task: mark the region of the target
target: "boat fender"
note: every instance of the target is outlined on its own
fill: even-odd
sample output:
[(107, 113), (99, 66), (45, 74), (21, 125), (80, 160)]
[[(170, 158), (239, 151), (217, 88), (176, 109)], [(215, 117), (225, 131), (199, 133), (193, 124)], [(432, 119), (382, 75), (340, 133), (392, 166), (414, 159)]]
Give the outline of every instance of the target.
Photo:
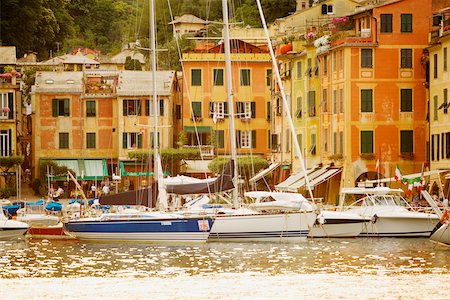
[(376, 223), (378, 218), (377, 214), (374, 214), (372, 218), (371, 217), (371, 221), (374, 225)]
[(320, 215), (318, 220), (321, 225), (325, 224), (325, 219), (323, 215)]
[(440, 223), (444, 224), (449, 218), (449, 213), (447, 209), (445, 210), (444, 211), (440, 219)]

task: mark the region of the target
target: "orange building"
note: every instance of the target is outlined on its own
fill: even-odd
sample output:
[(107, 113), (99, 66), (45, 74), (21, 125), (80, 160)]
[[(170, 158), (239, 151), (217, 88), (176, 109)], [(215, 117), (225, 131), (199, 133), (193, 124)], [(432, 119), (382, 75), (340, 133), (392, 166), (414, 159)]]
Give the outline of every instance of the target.
[[(356, 182), (368, 178), (387, 177), (393, 176), (396, 163), (404, 173), (420, 172), (423, 164), (426, 160), (426, 133), (427, 101), (424, 83), (426, 79), (426, 68), (421, 62), (423, 51), (427, 44), (429, 18), (431, 14), (431, 1), (397, 0), (386, 3), (359, 8), (356, 13), (335, 22), (336, 30), (331, 35), (329, 45), (319, 54), (321, 61), (321, 80), (322, 95), (327, 94), (325, 106), (329, 108), (327, 112), (321, 111), (321, 130), (329, 132), (328, 151), (322, 150), (322, 158), (325, 163), (328, 158), (338, 158), (336, 162), (344, 167), (342, 186), (354, 186)], [(351, 30), (338, 29), (347, 26), (344, 22), (349, 22), (353, 25)]]
[[(183, 54), (184, 73), (183, 100), (183, 128), (186, 135), (186, 144), (193, 146), (200, 144), (204, 150), (204, 154), (213, 154), (212, 150), (215, 149), (217, 154), (230, 154), (230, 138), (228, 122), (229, 116), (226, 89), (224, 48), (222, 43), (204, 50), (199, 50)], [(269, 152), (269, 146), (270, 125), (269, 121), (270, 111), (270, 84), (272, 71), (269, 51), (264, 47), (260, 47), (238, 40), (231, 40), (231, 52), (233, 100), (234, 104), (236, 136), (237, 140), (238, 154), (260, 154), (266, 156)]]

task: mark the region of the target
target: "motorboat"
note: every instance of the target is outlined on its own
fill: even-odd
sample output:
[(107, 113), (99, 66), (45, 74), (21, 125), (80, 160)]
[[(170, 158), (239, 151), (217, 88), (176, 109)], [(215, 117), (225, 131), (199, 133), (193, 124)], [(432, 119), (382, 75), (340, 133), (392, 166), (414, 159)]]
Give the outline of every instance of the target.
[(5, 216), (4, 211), (0, 203), (0, 240), (17, 238), (24, 235), (27, 230), (28, 230), (29, 226), (28, 224), (15, 220), (9, 219)]
[[(401, 189), (393, 189), (386, 187), (375, 187), (373, 188), (359, 187), (353, 188), (343, 188), (341, 194), (341, 210), (348, 213), (357, 214), (367, 218), (371, 218), (371, 222), (367, 223), (360, 236), (399, 237), (428, 237), (440, 219), (436, 214), (420, 212), (414, 210), (401, 195), (404, 191)], [(343, 204), (352, 202), (348, 207)]]
[(47, 203), (43, 200), (39, 200), (34, 202), (25, 202), (23, 207), (17, 211), (17, 220), (28, 224), (32, 227), (40, 227), (53, 226), (57, 225), (60, 221), (60, 217), (53, 214), (45, 209)]
[[(362, 231), (366, 223), (370, 221), (370, 219), (356, 214), (329, 210), (320, 210), (314, 223), (310, 230), (308, 236), (313, 238), (324, 237), (354, 237), (359, 235)], [(302, 195), (297, 193), (279, 192), (268, 192), (258, 191), (256, 192), (249, 192), (244, 195), (253, 199), (254, 199), (254, 203), (250, 204), (249, 207), (260, 211), (278, 211), (282, 212), (303, 210), (306, 204), (311, 205), (309, 201)]]

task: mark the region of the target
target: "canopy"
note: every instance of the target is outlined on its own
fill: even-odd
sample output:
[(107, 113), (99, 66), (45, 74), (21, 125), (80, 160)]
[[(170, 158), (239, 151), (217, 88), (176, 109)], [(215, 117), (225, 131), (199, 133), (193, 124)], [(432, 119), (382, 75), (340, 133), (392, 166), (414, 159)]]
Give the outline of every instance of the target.
[[(106, 160), (102, 159), (59, 159), (54, 162), (60, 166), (65, 166), (69, 169), (73, 170), (77, 176), (77, 180), (102, 180), (103, 178), (108, 176), (108, 173), (106, 164)], [(65, 177), (57, 177), (63, 174), (56, 174), (55, 179), (59, 180), (67, 178)]]
[(190, 133), (196, 133), (194, 132), (203, 133), (210, 133), (212, 131), (212, 127), (210, 126), (184, 126), (184, 131)]
[(260, 171), (260, 172), (250, 179), (249, 178), (249, 183), (252, 183), (257, 181), (261, 179), (275, 170), (281, 164), (278, 162), (276, 163), (272, 163), (269, 167), (265, 169)]
[(120, 161), (119, 164), (120, 171), (121, 176), (153, 176), (154, 174), (153, 172), (145, 171), (126, 171), (125, 169), (125, 165), (133, 165), (136, 167), (142, 167), (144, 166), (140, 163), (136, 163), (135, 161), (128, 162)]

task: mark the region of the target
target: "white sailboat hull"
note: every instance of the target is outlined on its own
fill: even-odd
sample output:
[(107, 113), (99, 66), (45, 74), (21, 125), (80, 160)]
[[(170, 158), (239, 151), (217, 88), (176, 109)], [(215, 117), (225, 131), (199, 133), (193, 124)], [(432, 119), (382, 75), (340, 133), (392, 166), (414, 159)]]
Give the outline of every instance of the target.
[(277, 242), (292, 242), (305, 240), (316, 219), (316, 213), (312, 212), (288, 212), (286, 213), (262, 213), (239, 215), (230, 215), (216, 216), (214, 223), (212, 227), (208, 241), (218, 241), (245, 242), (254, 241)]
[(448, 245), (450, 245), (450, 232), (449, 223), (446, 223), (441, 226), (430, 236), (430, 240), (440, 243)]
[[(3, 219), (0, 215), (1, 220), (0, 221), (0, 240), (5, 240), (17, 238), (24, 235), (26, 231), (27, 231), (29, 226), (27, 224), (13, 220)], [(0, 214), (1, 212), (1, 206), (0, 208)]]

